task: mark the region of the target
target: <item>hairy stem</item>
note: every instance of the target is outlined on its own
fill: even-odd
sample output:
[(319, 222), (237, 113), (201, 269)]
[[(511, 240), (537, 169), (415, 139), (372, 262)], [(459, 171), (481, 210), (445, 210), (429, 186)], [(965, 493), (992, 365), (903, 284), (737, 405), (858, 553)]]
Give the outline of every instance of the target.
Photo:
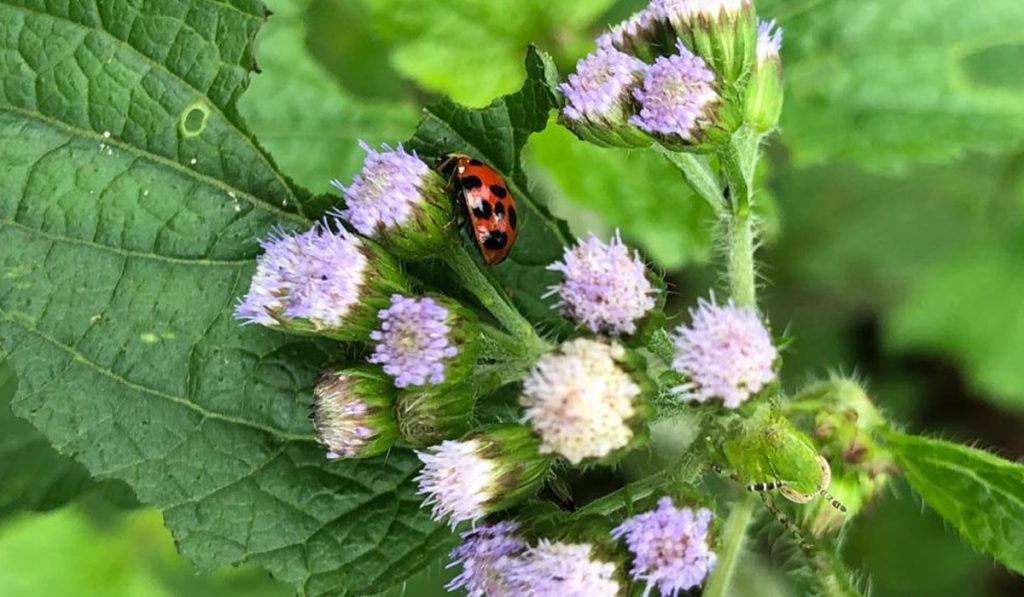
[(738, 502), (734, 504), (724, 527), (716, 565), (710, 576), (703, 593), (703, 597), (724, 597), (728, 592), (735, 568), (743, 548), (746, 538), (746, 530), (753, 518), (757, 498), (751, 492), (744, 492)]
[(756, 287), (754, 257), (755, 242), (754, 237), (753, 223), (749, 208), (741, 209), (728, 219), (728, 245), (727, 268), (730, 291), (733, 300), (737, 306), (756, 308)]
[(521, 315), (505, 295), (499, 292), (490, 279), (475, 262), (462, 245), (453, 245), (440, 256), (452, 270), (463, 287), (471, 293), (492, 316), (509, 332), (519, 339), (529, 353), (540, 353), (547, 349), (548, 344), (536, 334), (532, 324)]

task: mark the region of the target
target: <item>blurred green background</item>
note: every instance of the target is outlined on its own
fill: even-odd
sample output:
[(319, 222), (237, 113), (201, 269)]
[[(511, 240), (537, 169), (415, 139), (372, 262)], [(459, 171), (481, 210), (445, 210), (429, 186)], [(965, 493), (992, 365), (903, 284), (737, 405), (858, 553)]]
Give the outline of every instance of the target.
[[(796, 339), (786, 357), (785, 375), (791, 388), (836, 370), (864, 377), (881, 407), (911, 430), (976, 443), (1013, 460), (1024, 456), (1024, 110), (1024, 4), (1018, 0), (793, 0), (758, 1), (760, 15), (779, 19), (785, 30), (786, 110), (762, 174), (765, 244), (761, 254), (767, 313)], [(261, 70), (239, 107), (284, 170), (310, 189), (327, 192), (329, 178), (349, 179), (363, 160), (355, 141), (395, 143), (411, 136), (419, 108), (442, 94), (476, 106), (520, 86), (525, 45), (532, 42), (554, 55), (563, 73), (591, 48), (594, 35), (643, 5), (636, 0), (462, 0), (457, 3), (414, 0), (279, 0), (257, 46)], [(0, 369), (0, 587), (13, 596), (287, 595), (291, 590), (248, 568), (197, 576), (176, 554), (158, 512), (136, 507), (130, 492), (118, 483), (95, 484), (72, 460), (57, 456), (26, 423), (13, 419), (7, 406), (17, 384), (12, 370)], [(554, 126), (531, 139), (527, 156), (533, 189), (581, 234), (591, 230), (606, 237), (615, 227), (667, 273), (677, 289), (671, 309), (681, 311), (715, 281), (708, 212), (683, 189), (678, 174), (652, 154), (594, 149)], [(889, 497), (854, 523), (843, 556), (870, 581), (873, 596), (1024, 594), (1024, 583), (970, 549), (898, 481)], [(780, 558), (766, 541), (757, 543), (763, 560), (744, 569), (740, 594), (791, 594)], [(405, 595), (434, 595), (449, 574), (436, 567), (407, 583)], [(38, 461), (38, 474), (26, 479), (3, 467), (5, 454)], [(85, 485), (85, 497), (67, 503)]]

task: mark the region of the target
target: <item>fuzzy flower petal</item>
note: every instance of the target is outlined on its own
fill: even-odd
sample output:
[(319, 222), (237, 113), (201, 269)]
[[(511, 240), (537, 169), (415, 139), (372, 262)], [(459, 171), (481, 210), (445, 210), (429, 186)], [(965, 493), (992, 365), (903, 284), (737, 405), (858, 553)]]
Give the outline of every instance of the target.
[(657, 14), (649, 10), (643, 10), (634, 14), (626, 20), (616, 25), (609, 31), (599, 36), (596, 41), (597, 48), (624, 50), (630, 40), (639, 38), (654, 26), (657, 18)]
[(654, 13), (665, 17), (676, 26), (692, 23), (696, 18), (703, 18), (707, 20), (715, 19), (723, 15), (734, 15), (750, 5), (750, 0), (652, 0), (650, 9)]
[(677, 389), (683, 391), (686, 399), (704, 402), (714, 398), (721, 398), (727, 408), (735, 408), (776, 378), (773, 364), (778, 354), (767, 329), (754, 311), (735, 307), (731, 301), (724, 307), (712, 302), (701, 299), (697, 309), (690, 311), (692, 322), (690, 326), (680, 326), (675, 333), (676, 355), (672, 365), (675, 369), (687, 377), (690, 383)]
[(336, 391), (322, 391), (318, 388), (314, 405), (314, 425), (321, 442), (328, 447), (327, 458), (331, 459), (355, 457), (376, 433), (374, 429), (362, 423), (362, 420), (369, 410), (367, 403), (353, 396)]
[(620, 586), (614, 578), (615, 564), (593, 558), (593, 547), (589, 544), (570, 544), (541, 539), (536, 546), (529, 549), (519, 561), (508, 569), (507, 576), (514, 590), (507, 594), (519, 597), (616, 597)]
[(655, 306), (655, 290), (647, 277), (646, 266), (635, 251), (631, 252), (622, 241), (618, 231), (610, 244), (605, 244), (593, 235), (588, 240), (566, 250), (562, 260), (549, 266), (549, 270), (562, 272), (565, 278), (562, 282), (551, 287), (547, 296), (556, 295), (561, 299), (556, 306), (567, 316), (595, 333), (630, 334), (636, 332), (636, 322)]
[(674, 508), (671, 498), (665, 497), (658, 501), (657, 509), (631, 517), (613, 531), (612, 536), (617, 539), (624, 538), (633, 558), (632, 576), (634, 580), (647, 582), (646, 595), (656, 586), (661, 596), (674, 597), (680, 592), (699, 586), (715, 566), (717, 559), (708, 544), (707, 536), (712, 514), (708, 509), (700, 509), (695, 512), (689, 508)]
[(590, 457), (599, 458), (627, 445), (634, 435), (627, 421), (635, 414), (634, 402), (641, 394), (640, 388), (616, 362), (624, 355), (623, 347), (581, 338), (562, 344), (558, 350), (541, 357), (525, 380), (521, 402), (525, 409), (525, 416), (541, 440), (540, 453), (558, 453), (575, 465)]
[(428, 184), (431, 169), (413, 153), (407, 153), (400, 144), (395, 151), (385, 145), (380, 153), (363, 142), (359, 145), (368, 153), (362, 169), (347, 187), (335, 180), (331, 183), (344, 194), (346, 208), (338, 214), (364, 236), (373, 237), (379, 227), (386, 228), (403, 224), (412, 216), (415, 207), (423, 201), (425, 196), (424, 184)]
[(715, 77), (702, 58), (694, 55), (679, 42), (677, 46), (679, 54), (666, 57), (659, 57), (647, 72), (642, 87), (633, 91), (634, 96), (641, 105), (640, 114), (630, 117), (629, 122), (649, 133), (678, 137), (687, 142), (696, 141), (701, 131), (710, 125), (712, 112), (719, 102), (719, 97), (714, 88)]
[(465, 588), (468, 597), (491, 597), (511, 594), (506, 575), (510, 567), (516, 563), (516, 557), (527, 549), (528, 545), (526, 541), (516, 534), (519, 526), (515, 521), (504, 521), (491, 525), (487, 525), (462, 533), (462, 543), (450, 553), (451, 566), (461, 566), (463, 571), (445, 587), (450, 592)]
[(280, 323), (273, 315), (287, 319), (301, 318), (326, 327), (337, 327), (359, 299), (368, 261), (361, 248), (359, 238), (343, 229), (335, 232), (321, 223), (306, 232), (299, 234), (287, 234), (278, 230), (270, 239), (262, 242), (265, 253), (257, 260), (257, 268), (248, 293), (236, 308), (236, 316), (245, 322), (271, 326)]
[(458, 441), (447, 440), (424, 451), (416, 451), (424, 465), (416, 479), (419, 486), (419, 493), (428, 495), (422, 505), (432, 507), (432, 517), (439, 521), (447, 518), (453, 528), (460, 522), (478, 520), (486, 515), (486, 505), (493, 497), (494, 479), (497, 468), (494, 461), (480, 455), (482, 445), (478, 440)]
[(564, 116), (570, 120), (578, 122), (588, 121), (593, 122), (618, 121), (623, 118), (624, 102), (628, 100), (629, 89), (648, 66), (638, 59), (612, 48), (600, 47), (594, 52), (579, 60), (576, 66), (576, 72), (568, 76), (568, 82), (559, 85), (559, 89), (565, 96), (567, 101), (563, 111)]
[(777, 26), (775, 20), (767, 22), (761, 20), (758, 25), (758, 32), (756, 48), (758, 63), (764, 63), (770, 60), (774, 60), (778, 59), (782, 46), (782, 39), (783, 33), (781, 28)]
[(450, 340), (449, 311), (429, 297), (414, 298), (392, 295), (390, 307), (379, 311), (380, 329), (372, 332), (370, 338), (375, 344), (375, 349), (368, 362), (381, 365), (386, 373), (394, 378), (396, 387), (403, 388), (408, 386), (429, 384), (435, 385), (445, 381), (445, 362), (458, 354), (458, 349)]

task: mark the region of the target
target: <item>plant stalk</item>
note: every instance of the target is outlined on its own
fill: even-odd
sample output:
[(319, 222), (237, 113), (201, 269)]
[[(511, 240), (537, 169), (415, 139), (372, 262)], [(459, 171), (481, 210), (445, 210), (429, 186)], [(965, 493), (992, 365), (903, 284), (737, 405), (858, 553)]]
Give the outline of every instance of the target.
[(738, 502), (734, 504), (724, 527), (716, 566), (710, 576), (703, 593), (703, 597), (725, 597), (729, 589), (736, 565), (739, 560), (746, 538), (747, 528), (752, 520), (757, 499), (753, 493), (745, 491)]

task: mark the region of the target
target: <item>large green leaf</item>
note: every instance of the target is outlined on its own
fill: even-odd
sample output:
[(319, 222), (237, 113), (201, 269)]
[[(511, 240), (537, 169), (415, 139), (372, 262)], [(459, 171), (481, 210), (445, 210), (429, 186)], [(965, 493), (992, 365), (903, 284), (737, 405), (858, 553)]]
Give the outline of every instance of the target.
[(1024, 466), (1002, 459), (987, 452), (940, 440), (923, 438), (896, 432), (886, 432), (884, 437), (911, 485), (927, 504), (954, 526), (975, 549), (990, 555), (1009, 568), (1019, 573), (1024, 572), (1024, 502)]
[(257, 38), (257, 58), (261, 73), (239, 102), (239, 109), (254, 133), (272, 154), (281, 168), (306, 188), (319, 192), (330, 190), (329, 180), (336, 178), (346, 181), (360, 168), (365, 154), (356, 143), (361, 139), (374, 146), (383, 143), (395, 143), (410, 136), (416, 125), (416, 111), (410, 104), (384, 101), (364, 102), (344, 90), (314, 58), (307, 49), (307, 12), (312, 0), (279, 0), (268, 3), (275, 13)]
[(435, 156), (452, 151), (464, 152), (487, 162), (503, 175), (520, 207), (520, 227), (518, 239), (508, 259), (492, 269), (494, 276), (507, 290), (516, 304), (528, 318), (545, 330), (564, 330), (567, 323), (552, 311), (553, 300), (540, 298), (560, 276), (546, 267), (561, 258), (564, 246), (572, 241), (565, 223), (553, 217), (547, 207), (533, 197), (521, 163), (521, 153), (530, 135), (545, 128), (549, 114), (556, 104), (551, 87), (557, 75), (549, 57), (531, 47), (526, 58), (527, 80), (520, 91), (501, 97), (483, 109), (471, 109), (446, 99), (426, 108), (421, 123), (408, 145), (426, 156)]
[(258, 1), (162, 0), (55, 3), (0, 1), (0, 49), (0, 160), (5, 166), (0, 192), (0, 346), (18, 372), (19, 386), (13, 408), (39, 428), (60, 451), (74, 456), (98, 477), (127, 480), (141, 501), (161, 508), (181, 550), (202, 569), (243, 561), (257, 563), (309, 594), (377, 591), (417, 570), (447, 545), (451, 534), (431, 521), (414, 494), (415, 457), (398, 450), (383, 460), (329, 465), (309, 435), (308, 390), (322, 366), (334, 356), (332, 346), (241, 326), (231, 316), (233, 304), (248, 285), (258, 240), (275, 225), (304, 226), (316, 208), (282, 176), (244, 128), (234, 106), (250, 75), (253, 38), (265, 15)]
[[(581, 142), (564, 128), (551, 127), (530, 141), (535, 170), (551, 177), (551, 182), (577, 207), (595, 212), (611, 227), (621, 228), (624, 236), (640, 244), (660, 266), (673, 270), (693, 262), (707, 261), (711, 254), (711, 232), (714, 228), (713, 215), (707, 205), (689, 190), (678, 171), (659, 154), (649, 151), (631, 151), (601, 148)], [(612, 230), (593, 230), (606, 238)]]
[(0, 360), (0, 478), (4, 479), (0, 487), (0, 519), (24, 510), (45, 511), (62, 506), (82, 496), (97, 495), (109, 502), (130, 507), (135, 502), (131, 492), (121, 481), (95, 482), (84, 467), (68, 457), (58, 454), (42, 434), (27, 422), (14, 416), (10, 407), (17, 385), (13, 370)]
[(1024, 4), (1016, 0), (989, 0), (982, 5), (958, 0), (844, 0), (789, 2), (776, 0), (757, 2), (762, 17), (780, 19), (785, 29), (786, 104), (782, 122), (785, 140), (793, 149), (797, 161), (805, 163), (841, 159), (876, 169), (891, 169), (913, 162), (946, 162), (970, 150), (999, 151), (1015, 147), (1024, 133), (1024, 79), (1020, 65), (1024, 49), (1019, 32), (1024, 28)]
[(524, 79), (521, 60), (522, 48), (529, 43), (550, 40), (562, 46), (584, 43), (579, 31), (608, 9), (613, 0), (593, 0), (566, 2), (554, 2), (547, 0), (462, 0), (456, 4), (415, 0), (362, 0), (368, 6), (377, 31), (392, 44), (391, 61), (396, 70), (430, 91), (443, 93), (469, 105), (484, 106), (495, 96), (516, 90)]

